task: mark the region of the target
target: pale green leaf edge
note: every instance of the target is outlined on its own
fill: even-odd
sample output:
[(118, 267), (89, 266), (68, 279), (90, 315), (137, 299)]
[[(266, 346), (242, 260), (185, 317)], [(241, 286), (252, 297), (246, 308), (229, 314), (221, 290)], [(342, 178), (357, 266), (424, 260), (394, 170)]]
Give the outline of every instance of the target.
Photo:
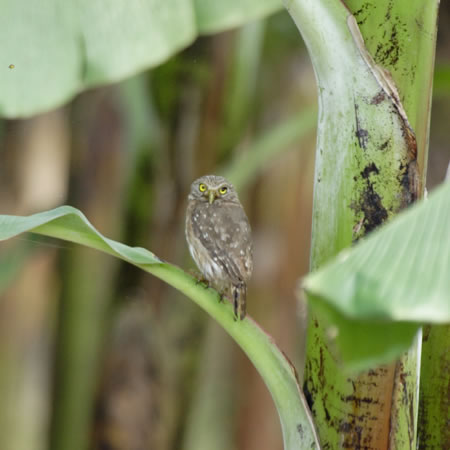
[(197, 25), (199, 34), (211, 34), (226, 30), (235, 27), (241, 26), (249, 22), (261, 19), (282, 9), (283, 5), (281, 0), (276, 0), (253, 2), (238, 0), (234, 0), (232, 8), (230, 5), (230, 0), (227, 2), (220, 2), (208, 0), (194, 0)]
[(105, 237), (95, 229), (80, 211), (70, 206), (62, 206), (55, 209), (25, 217), (20, 216), (0, 215), (0, 240), (5, 240), (26, 232), (30, 232), (62, 239), (94, 248), (124, 260), (161, 279), (180, 291), (211, 315), (233, 338), (247, 355), (264, 380), (271, 394), (280, 417), (285, 450), (320, 448), (316, 431), (303, 394), (299, 386), (295, 369), (278, 348), (271, 337), (267, 334), (249, 317), (241, 321), (234, 320), (232, 305), (228, 302), (219, 303), (219, 296), (215, 290), (206, 288), (194, 278), (186, 274), (182, 269), (161, 260), (148, 250), (138, 247), (130, 247)]

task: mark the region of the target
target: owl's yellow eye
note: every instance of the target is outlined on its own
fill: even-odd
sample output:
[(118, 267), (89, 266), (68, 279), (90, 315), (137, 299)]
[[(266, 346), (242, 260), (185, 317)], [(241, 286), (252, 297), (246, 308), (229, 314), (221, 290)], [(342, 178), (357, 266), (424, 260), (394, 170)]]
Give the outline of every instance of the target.
[(222, 195), (226, 194), (228, 189), (226, 186), (222, 186), (219, 190), (219, 193)]
[(200, 183), (199, 186), (199, 191), (201, 192), (205, 192), (207, 188), (205, 184), (204, 183)]

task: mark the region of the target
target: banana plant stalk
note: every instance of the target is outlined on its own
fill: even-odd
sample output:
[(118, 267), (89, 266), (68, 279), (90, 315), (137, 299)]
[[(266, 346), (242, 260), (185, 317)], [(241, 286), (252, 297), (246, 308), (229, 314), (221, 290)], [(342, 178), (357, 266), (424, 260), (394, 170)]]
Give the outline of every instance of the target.
[[(314, 193), (311, 270), (321, 266), (334, 255), (381, 225), (422, 195), (425, 176), (438, 1), (424, 3), (420, 0), (391, 2), (386, 0), (364, 2), (329, 0), (285, 0), (284, 4), (297, 25), (308, 49), (315, 71), (319, 95), (319, 115)], [(312, 316), (309, 324), (304, 389), (313, 413), (321, 441), (325, 448), (415, 448), (420, 360), (420, 335), (411, 350), (395, 363), (357, 374), (347, 374), (328, 347), (326, 327)]]

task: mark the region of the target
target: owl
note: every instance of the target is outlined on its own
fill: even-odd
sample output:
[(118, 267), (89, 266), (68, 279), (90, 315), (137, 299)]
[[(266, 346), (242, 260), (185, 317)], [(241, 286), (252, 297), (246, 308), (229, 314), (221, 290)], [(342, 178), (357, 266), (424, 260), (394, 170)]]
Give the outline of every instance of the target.
[(233, 186), (223, 176), (207, 175), (196, 180), (192, 183), (189, 195), (186, 216), (186, 237), (191, 255), (206, 281), (222, 295), (228, 296), (233, 302), (235, 318), (243, 319), (246, 314), (246, 285), (251, 276), (253, 267), (251, 229), (246, 215)]

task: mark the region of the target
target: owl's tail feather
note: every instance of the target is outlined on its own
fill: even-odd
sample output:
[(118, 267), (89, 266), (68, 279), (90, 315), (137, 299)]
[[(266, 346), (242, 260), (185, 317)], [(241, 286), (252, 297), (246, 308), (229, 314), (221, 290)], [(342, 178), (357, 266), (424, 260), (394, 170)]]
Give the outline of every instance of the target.
[(238, 285), (233, 285), (233, 296), (234, 314), (237, 319), (243, 320), (246, 315), (246, 286), (245, 282), (241, 281)]

